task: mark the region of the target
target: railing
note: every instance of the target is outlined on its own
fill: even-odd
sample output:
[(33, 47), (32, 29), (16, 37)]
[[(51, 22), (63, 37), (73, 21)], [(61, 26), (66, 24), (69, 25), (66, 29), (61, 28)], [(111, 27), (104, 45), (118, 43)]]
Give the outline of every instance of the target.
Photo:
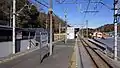
[(54, 41), (63, 40), (65, 39), (65, 33), (60, 33), (62, 34), (54, 34)]

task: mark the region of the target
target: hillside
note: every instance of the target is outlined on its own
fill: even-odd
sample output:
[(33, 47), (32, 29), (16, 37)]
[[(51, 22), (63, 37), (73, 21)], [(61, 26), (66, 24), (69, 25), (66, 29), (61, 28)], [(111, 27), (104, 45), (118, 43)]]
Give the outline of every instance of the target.
[[(33, 5), (30, 5), (32, 4), (27, 1), (29, 0), (15, 0), (17, 1), (16, 4), (16, 13), (17, 11), (16, 18), (16, 27), (23, 28), (44, 28), (48, 29), (49, 27), (49, 14), (46, 14), (43, 10), (39, 11), (41, 10), (37, 11), (39, 10)], [(7, 25), (11, 26), (10, 25), (12, 26), (12, 0), (4, 0), (0, 1), (0, 25), (5, 25), (9, 26)], [(60, 23), (62, 27), (65, 26), (65, 22), (57, 16), (58, 15), (53, 14), (53, 28), (54, 32), (58, 32), (59, 26)], [(24, 5), (28, 4), (27, 5), (27, 6)], [(11, 21), (11, 25), (10, 23)]]
[[(114, 24), (106, 24), (102, 26), (101, 26), (95, 29), (102, 32), (109, 32), (114, 31)], [(118, 31), (120, 31), (120, 23), (118, 23)]]

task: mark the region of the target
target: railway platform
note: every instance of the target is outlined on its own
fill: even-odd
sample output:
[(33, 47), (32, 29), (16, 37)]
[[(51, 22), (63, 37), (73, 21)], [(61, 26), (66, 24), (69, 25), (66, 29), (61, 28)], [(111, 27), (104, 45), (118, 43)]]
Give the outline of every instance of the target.
[(120, 68), (120, 62), (116, 61), (115, 61), (107, 56), (105, 54), (103, 50), (98, 47), (94, 44), (88, 41), (88, 39), (84, 38), (79, 38), (79, 37), (74, 40), (67, 40), (67, 43), (64, 43), (64, 41), (59, 41), (55, 43), (53, 43), (54, 48), (53, 49), (53, 54), (50, 56), (46, 56), (41, 63), (40, 58), (40, 50), (38, 49), (36, 49), (21, 56), (19, 56), (15, 58), (2, 63), (0, 63), (0, 68)]
[(0, 68), (69, 68), (70, 66), (71, 61), (72, 57), (73, 50), (75, 43), (75, 41), (73, 40), (67, 40), (67, 43), (65, 43), (62, 41), (57, 42), (53, 44), (54, 46), (53, 50), (53, 54), (52, 55), (45, 58), (44, 59), (41, 64), (40, 61), (40, 54), (39, 49), (37, 49), (24, 55), (18, 57), (8, 61), (1, 63), (0, 64)]

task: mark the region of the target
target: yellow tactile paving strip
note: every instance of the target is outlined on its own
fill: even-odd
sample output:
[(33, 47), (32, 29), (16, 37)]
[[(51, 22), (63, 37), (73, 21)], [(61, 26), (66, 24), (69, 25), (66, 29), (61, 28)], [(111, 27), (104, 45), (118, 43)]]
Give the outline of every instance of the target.
[(75, 50), (75, 46), (74, 49), (71, 59), (70, 58), (69, 68), (76, 68), (76, 57)]

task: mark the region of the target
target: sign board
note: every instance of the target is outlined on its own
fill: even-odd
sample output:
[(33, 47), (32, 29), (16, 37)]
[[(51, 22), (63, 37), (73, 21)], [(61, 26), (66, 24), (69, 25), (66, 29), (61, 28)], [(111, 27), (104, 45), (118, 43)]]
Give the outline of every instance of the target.
[(43, 57), (49, 53), (48, 40), (48, 32), (47, 31), (43, 31), (41, 32), (40, 33), (40, 60), (42, 63), (42, 59), (45, 58)]
[(22, 39), (22, 32), (17, 32), (16, 37), (16, 39)]
[(67, 39), (74, 39), (74, 33), (75, 35), (74, 31), (74, 27), (67, 27)]
[(47, 46), (48, 46), (48, 33), (46, 32), (40, 32), (40, 42), (41, 46), (40, 44), (41, 48)]

